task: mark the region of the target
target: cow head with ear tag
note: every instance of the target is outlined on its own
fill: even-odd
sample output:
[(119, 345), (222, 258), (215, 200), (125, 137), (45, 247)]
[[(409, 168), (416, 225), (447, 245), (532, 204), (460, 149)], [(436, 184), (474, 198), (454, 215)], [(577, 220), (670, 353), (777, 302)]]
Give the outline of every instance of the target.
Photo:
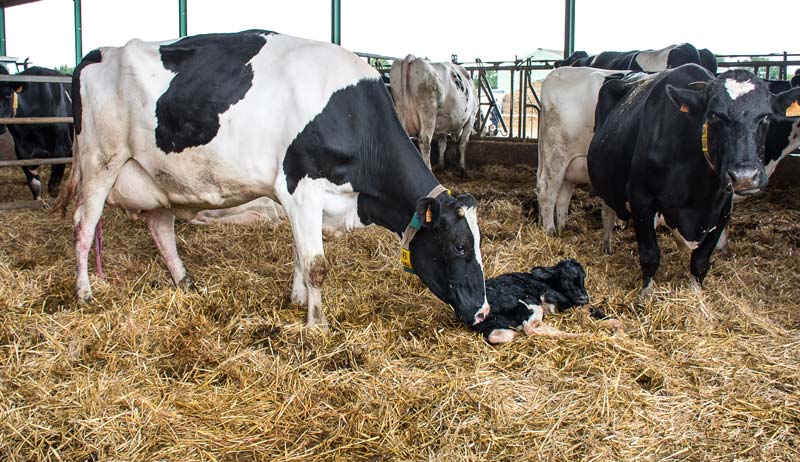
[[(23, 82), (0, 82), (0, 117), (5, 118), (13, 117), (16, 110), (16, 106), (17, 94), (21, 93), (26, 89), (28, 84)], [(0, 75), (7, 75), (9, 74), (7, 70), (4, 66), (0, 65)], [(0, 125), (0, 134), (5, 133), (6, 129), (6, 125)]]
[(440, 299), (454, 308), (455, 312), (463, 322), (470, 326), (482, 322), (488, 314), (489, 306), (486, 297), (484, 277), (480, 248), (480, 234), (477, 223), (476, 201), (470, 194), (463, 194), (454, 198), (445, 193), (435, 198), (423, 198), (418, 201), (416, 212), (422, 226), (410, 243), (411, 261), (415, 272), (426, 286)]
[(690, 85), (690, 88), (678, 88), (667, 84), (667, 94), (679, 109), (688, 116), (704, 115), (707, 125), (708, 154), (723, 185), (729, 185), (736, 194), (745, 195), (757, 192), (767, 185), (767, 177), (763, 164), (765, 140), (770, 121), (775, 118), (785, 119), (792, 117), (791, 107), (800, 97), (800, 89), (793, 89), (777, 95), (770, 93), (766, 82), (745, 70), (732, 70), (721, 74), (713, 80)]

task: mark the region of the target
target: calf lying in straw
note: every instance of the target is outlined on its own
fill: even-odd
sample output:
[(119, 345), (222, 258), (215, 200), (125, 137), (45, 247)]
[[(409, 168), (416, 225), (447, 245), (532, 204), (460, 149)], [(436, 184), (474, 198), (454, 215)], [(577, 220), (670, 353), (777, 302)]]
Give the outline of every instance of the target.
[[(527, 335), (539, 335), (559, 337), (576, 337), (581, 334), (563, 332), (542, 322), (544, 315), (584, 305), (590, 301), (584, 283), (586, 274), (580, 264), (574, 259), (566, 259), (551, 267), (534, 267), (528, 272), (507, 273), (486, 281), (486, 295), (491, 308), (488, 316), (483, 322), (471, 327), (484, 335), (488, 342), (494, 344), (509, 342), (514, 339), (520, 329)], [(604, 319), (605, 315), (599, 309), (591, 308), (591, 316), (597, 319)], [(622, 331), (622, 325), (616, 320), (609, 320), (608, 324), (615, 331)]]

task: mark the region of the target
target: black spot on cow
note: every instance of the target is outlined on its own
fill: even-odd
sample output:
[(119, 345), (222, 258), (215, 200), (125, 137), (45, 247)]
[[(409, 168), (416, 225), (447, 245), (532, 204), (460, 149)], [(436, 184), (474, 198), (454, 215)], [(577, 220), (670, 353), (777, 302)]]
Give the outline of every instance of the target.
[(161, 59), (165, 68), (176, 73), (167, 90), (157, 101), (156, 112), (158, 123), (155, 133), (157, 146), (165, 153), (178, 153), (189, 147), (207, 144), (216, 136), (220, 127), (219, 116), (244, 97), (252, 86), (253, 72), (250, 61), (266, 44), (265, 36), (273, 32), (259, 30), (250, 30), (227, 34), (205, 34), (185, 38), (171, 44), (160, 47)]
[(91, 64), (99, 63), (103, 60), (99, 49), (95, 49), (87, 54), (81, 61), (73, 73), (72, 88), (72, 104), (74, 128), (76, 135), (81, 133), (82, 125), (82, 103), (80, 91), (80, 78), (82, 70), (87, 66)]

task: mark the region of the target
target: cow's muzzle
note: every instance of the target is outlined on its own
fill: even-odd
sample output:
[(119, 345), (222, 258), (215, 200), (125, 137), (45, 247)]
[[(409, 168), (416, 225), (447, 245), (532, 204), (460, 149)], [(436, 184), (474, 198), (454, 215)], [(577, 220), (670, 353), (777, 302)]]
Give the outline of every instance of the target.
[(760, 191), (766, 185), (767, 181), (765, 172), (761, 169), (756, 167), (744, 167), (728, 170), (728, 179), (733, 189), (734, 193), (745, 196), (754, 194)]
[(473, 325), (476, 325), (484, 321), (489, 314), (490, 310), (488, 303), (484, 303), (484, 305), (478, 310), (474, 316), (473, 321)]

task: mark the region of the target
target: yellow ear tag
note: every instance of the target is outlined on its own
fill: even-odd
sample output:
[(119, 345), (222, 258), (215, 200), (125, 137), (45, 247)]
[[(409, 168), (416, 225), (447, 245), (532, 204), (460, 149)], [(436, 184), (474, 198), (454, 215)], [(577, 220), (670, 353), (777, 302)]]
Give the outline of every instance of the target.
[(800, 105), (799, 105), (797, 100), (796, 100), (792, 102), (792, 103), (786, 110), (785, 116), (788, 117), (800, 117)]
[(428, 207), (425, 214), (425, 222), (427, 223), (431, 223), (432, 221), (432, 213), (430, 209), (430, 207)]
[(413, 272), (413, 268), (411, 263), (410, 254), (410, 250), (405, 249), (401, 249), (401, 254), (400, 259), (402, 264), (406, 271), (411, 272)]
[(687, 105), (686, 104), (682, 104), (680, 107), (680, 112), (685, 113), (689, 113), (689, 109)]
[(702, 130), (701, 140), (702, 150), (703, 152), (706, 156), (708, 159), (708, 123), (704, 123)]
[(17, 93), (15, 92), (12, 97), (13, 98), (12, 103), (12, 109), (15, 114), (18, 108), (18, 100)]

